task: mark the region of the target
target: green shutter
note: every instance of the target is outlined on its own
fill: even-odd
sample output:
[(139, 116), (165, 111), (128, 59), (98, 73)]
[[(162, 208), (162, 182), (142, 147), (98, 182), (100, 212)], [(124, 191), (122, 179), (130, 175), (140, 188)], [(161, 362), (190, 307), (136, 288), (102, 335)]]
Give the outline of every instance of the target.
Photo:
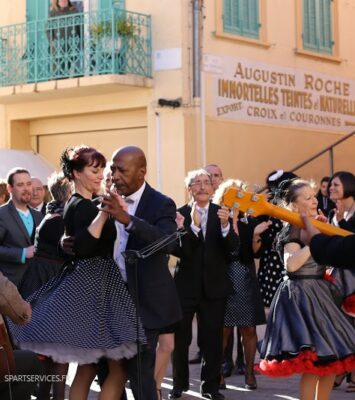
[(47, 18), (49, 13), (49, 6), (50, 0), (27, 0), (26, 3), (26, 18), (27, 22), (30, 22), (38, 20), (42, 20)]
[(332, 37), (331, 4), (331, 0), (303, 0), (303, 45), (304, 49), (317, 52), (332, 54), (332, 48), (333, 44)]
[(47, 81), (50, 73), (50, 65), (48, 61), (48, 48), (49, 46), (45, 28), (49, 13), (49, 6), (50, 0), (26, 0), (26, 34), (27, 38), (26, 43), (26, 53), (24, 56), (24, 61), (26, 65), (27, 75), (27, 82)]
[(320, 41), (319, 48), (321, 52), (330, 53), (331, 55), (333, 46), (332, 29), (331, 6), (331, 0), (320, 0), (320, 6), (319, 10), (320, 14), (320, 19), (322, 23), (320, 27)]
[(223, 26), (224, 32), (257, 39), (259, 38), (259, 30), (260, 26), (259, 19), (259, 0), (224, 0), (223, 5)]
[(111, 9), (112, 7), (116, 7), (122, 9), (126, 8), (125, 7), (125, 0), (99, 0), (98, 7), (99, 10)]

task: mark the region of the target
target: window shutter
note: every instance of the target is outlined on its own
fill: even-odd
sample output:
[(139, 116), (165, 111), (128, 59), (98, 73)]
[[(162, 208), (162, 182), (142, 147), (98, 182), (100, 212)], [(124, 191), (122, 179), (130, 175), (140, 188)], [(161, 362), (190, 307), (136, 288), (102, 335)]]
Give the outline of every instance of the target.
[(331, 9), (331, 0), (303, 0), (303, 47), (308, 50), (318, 52), (332, 54), (332, 32)]
[(240, 34), (240, 32), (238, 28), (238, 12), (239, 0), (224, 0), (223, 9), (223, 20), (224, 32), (235, 34)]
[(320, 30), (320, 37), (319, 52), (332, 53), (333, 42), (332, 37), (332, 30), (331, 7), (331, 0), (320, 0), (320, 19), (321, 23)]
[(99, 0), (99, 7), (98, 5), (99, 10), (112, 9), (110, 8), (114, 7), (121, 9), (124, 9), (125, 7), (125, 0)]
[(224, 0), (223, 7), (223, 22), (224, 32), (259, 39), (259, 30), (260, 26), (259, 21), (259, 0)]
[(242, 31), (243, 36), (246, 36), (254, 38), (259, 38), (259, 26), (260, 28), (259, 19), (259, 0), (245, 0), (241, 2), (242, 4), (242, 12), (243, 20), (242, 27), (243, 33)]

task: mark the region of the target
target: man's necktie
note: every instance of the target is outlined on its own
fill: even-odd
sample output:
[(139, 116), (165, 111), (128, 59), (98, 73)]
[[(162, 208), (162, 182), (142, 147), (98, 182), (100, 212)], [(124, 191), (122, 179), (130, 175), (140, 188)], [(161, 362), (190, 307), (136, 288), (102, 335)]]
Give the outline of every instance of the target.
[(207, 210), (204, 208), (199, 208), (198, 211), (200, 215), (201, 220), (201, 224), (200, 224), (203, 235), (205, 238), (206, 233), (207, 221)]

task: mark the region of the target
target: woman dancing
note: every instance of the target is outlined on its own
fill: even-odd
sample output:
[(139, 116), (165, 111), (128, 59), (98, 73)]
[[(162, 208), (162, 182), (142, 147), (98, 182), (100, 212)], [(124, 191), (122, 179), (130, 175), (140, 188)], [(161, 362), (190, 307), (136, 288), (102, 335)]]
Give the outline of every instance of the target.
[(137, 351), (137, 332), (139, 342), (146, 343), (141, 323), (137, 328), (135, 307), (122, 278), (118, 267), (112, 257), (113, 244), (116, 236), (115, 227), (108, 218), (108, 214), (98, 209), (92, 201), (92, 196), (99, 191), (106, 162), (105, 157), (95, 149), (85, 146), (80, 146), (66, 151), (62, 154), (61, 163), (64, 174), (74, 182), (75, 192), (65, 207), (64, 215), (65, 231), (67, 236), (74, 236), (74, 246), (75, 256), (62, 274), (54, 278), (28, 299), (33, 307), (33, 315), (31, 323), (23, 327), (12, 326), (12, 332), (16, 343), (23, 349), (27, 349), (50, 357), (57, 362), (78, 362), (79, 366), (68, 397), (73, 400), (83, 400), (87, 398), (90, 385), (96, 374), (95, 364), (101, 356), (109, 359), (109, 374), (102, 388), (100, 400), (117, 399), (121, 396), (126, 378), (120, 360), (134, 356)]
[[(326, 267), (316, 264), (311, 256), (309, 247), (304, 245), (300, 239), (300, 230), (293, 226), (287, 225), (279, 238), (283, 254), (287, 277), (280, 285), (271, 305), (266, 331), (261, 350), (261, 360), (257, 370), (263, 374), (275, 377), (296, 374), (302, 374), (300, 385), (300, 400), (328, 400), (336, 375), (351, 370), (355, 367), (355, 357), (354, 328), (345, 316), (336, 305), (333, 299), (329, 282), (323, 279)], [(294, 212), (304, 213), (313, 218), (317, 216), (317, 202), (313, 188), (309, 182), (301, 180), (295, 180), (290, 184), (284, 199)]]

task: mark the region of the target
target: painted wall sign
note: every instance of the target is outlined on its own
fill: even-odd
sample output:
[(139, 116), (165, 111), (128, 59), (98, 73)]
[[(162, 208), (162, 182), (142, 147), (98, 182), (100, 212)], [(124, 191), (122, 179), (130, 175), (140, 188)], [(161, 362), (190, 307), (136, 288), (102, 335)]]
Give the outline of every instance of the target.
[[(222, 72), (213, 77), (214, 113), (216, 117), (239, 120), (246, 120), (267, 123), (330, 130), (349, 130), (349, 126), (355, 126), (355, 81), (327, 75), (316, 72), (289, 68), (252, 61), (228, 57), (221, 57)], [(210, 67), (207, 71), (212, 72)]]

